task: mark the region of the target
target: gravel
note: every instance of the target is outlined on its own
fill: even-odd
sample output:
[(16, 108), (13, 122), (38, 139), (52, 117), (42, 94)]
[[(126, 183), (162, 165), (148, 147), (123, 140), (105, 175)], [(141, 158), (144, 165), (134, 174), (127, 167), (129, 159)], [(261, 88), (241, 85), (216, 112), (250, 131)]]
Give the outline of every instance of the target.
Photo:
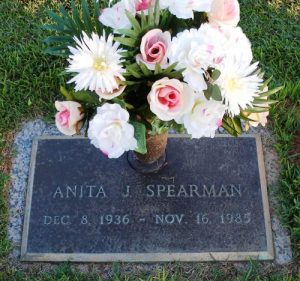
[[(46, 263), (40, 264), (36, 263), (32, 264), (20, 262), (20, 249), (25, 200), (30, 161), (32, 141), (35, 137), (46, 135), (60, 135), (54, 124), (48, 124), (38, 118), (37, 120), (25, 123), (15, 139), (14, 146), (15, 156), (12, 163), (11, 180), (11, 185), (9, 197), (10, 211), (10, 217), (8, 231), (8, 237), (14, 247), (10, 254), (8, 262), (15, 268), (23, 269), (29, 266), (46, 270), (50, 269), (53, 265)], [(289, 235), (283, 227), (274, 212), (277, 204), (274, 196), (274, 192), (278, 178), (280, 169), (278, 159), (273, 147), (274, 139), (270, 131), (264, 128), (251, 130), (251, 133), (257, 133), (261, 134), (263, 143), (265, 162), (270, 199), (270, 209), (272, 220), (272, 228), (276, 255), (275, 264), (286, 264), (292, 262), (292, 254)], [(135, 265), (129, 266), (129, 270), (138, 270), (145, 267), (147, 271), (160, 268), (158, 264), (150, 265)], [(86, 271), (90, 271), (90, 267), (85, 264), (77, 264), (76, 266), (79, 270)], [(98, 264), (94, 269), (104, 271), (108, 270), (107, 266)], [(239, 267), (238, 263), (235, 264)]]

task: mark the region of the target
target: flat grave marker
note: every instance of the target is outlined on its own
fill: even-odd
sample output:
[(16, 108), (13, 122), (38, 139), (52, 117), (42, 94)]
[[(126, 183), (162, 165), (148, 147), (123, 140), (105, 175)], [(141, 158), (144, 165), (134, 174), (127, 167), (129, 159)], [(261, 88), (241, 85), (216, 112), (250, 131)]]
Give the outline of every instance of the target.
[(171, 135), (168, 141), (167, 152), (167, 163), (159, 173), (146, 175), (138, 173), (129, 166), (126, 153), (119, 159), (108, 159), (85, 138), (47, 137), (38, 138), (33, 143), (30, 175), (27, 196), (21, 252), (21, 258), (25, 261), (67, 261), (90, 262), (127, 261), (141, 262), (170, 261), (178, 260), (182, 261), (243, 260), (251, 259), (269, 260), (274, 258), (271, 227), (261, 140), (259, 136), (249, 136), (237, 138), (221, 135), (213, 139), (192, 140), (184, 136)]

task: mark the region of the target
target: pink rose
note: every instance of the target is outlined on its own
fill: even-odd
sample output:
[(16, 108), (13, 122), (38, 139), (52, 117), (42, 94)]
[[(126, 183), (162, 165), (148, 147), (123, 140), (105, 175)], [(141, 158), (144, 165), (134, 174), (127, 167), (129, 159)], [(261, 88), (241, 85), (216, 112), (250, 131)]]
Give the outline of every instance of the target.
[(167, 121), (174, 120), (179, 122), (179, 119), (186, 113), (191, 110), (194, 101), (195, 95), (194, 91), (185, 83), (183, 83), (176, 79), (163, 78), (163, 79), (157, 81), (152, 85), (152, 89), (148, 95), (148, 101), (150, 105), (150, 109), (159, 119), (163, 121)]
[(267, 112), (256, 113), (252, 113), (247, 117), (253, 121), (249, 121), (250, 125), (254, 127), (256, 127), (260, 124), (264, 127), (265, 127), (268, 121), (267, 117), (269, 116), (269, 111), (265, 111)]
[(72, 135), (76, 134), (79, 130), (79, 121), (83, 119), (84, 115), (80, 110), (81, 106), (82, 105), (77, 102), (71, 101), (65, 101), (61, 102), (56, 100), (55, 105), (55, 106), (58, 111), (58, 112), (55, 117), (56, 125), (59, 131), (64, 134), (69, 136)]
[(210, 12), (208, 12), (208, 18), (210, 23), (219, 25), (223, 25), (237, 26), (238, 23), (240, 19), (240, 11), (239, 2), (236, 0), (213, 0)]
[(141, 11), (148, 10), (149, 6), (152, 7), (154, 7), (155, 3), (155, 0), (138, 0), (136, 1), (135, 2), (135, 8), (137, 12)]
[(154, 70), (157, 63), (161, 65), (162, 69), (167, 67), (167, 57), (168, 49), (171, 43), (171, 36), (168, 31), (164, 32), (159, 29), (153, 29), (146, 33), (143, 37), (141, 43), (140, 50), (141, 54), (137, 55), (136, 60), (145, 64), (150, 70)]
[(135, 12), (139, 12), (143, 11), (146, 15), (147, 14), (149, 7), (154, 7), (156, 1), (154, 0), (123, 0), (123, 2), (125, 6), (126, 9), (132, 13)]

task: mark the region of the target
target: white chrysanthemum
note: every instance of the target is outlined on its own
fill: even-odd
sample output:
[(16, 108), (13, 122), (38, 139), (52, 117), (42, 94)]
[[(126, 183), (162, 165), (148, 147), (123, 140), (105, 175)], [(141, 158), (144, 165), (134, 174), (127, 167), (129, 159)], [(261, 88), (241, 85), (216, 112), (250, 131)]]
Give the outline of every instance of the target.
[(248, 65), (240, 61), (236, 61), (234, 57), (228, 57), (224, 66), (220, 69), (221, 75), (216, 82), (219, 86), (226, 105), (227, 105), (229, 114), (233, 116), (240, 114), (240, 111), (252, 106), (252, 102), (255, 97), (258, 96), (259, 91), (259, 87), (261, 86), (262, 79), (258, 77), (259, 76), (253, 73), (257, 70), (258, 62), (251, 65)]
[(106, 41), (105, 34), (100, 37), (97, 34), (93, 33), (91, 39), (84, 31), (81, 39), (75, 38), (76, 48), (70, 47), (69, 48), (72, 54), (69, 57), (69, 67), (65, 70), (72, 73), (77, 73), (68, 83), (76, 82), (75, 91), (83, 90), (98, 91), (110, 93), (119, 88), (119, 80), (124, 81), (125, 80), (122, 74), (124, 70), (122, 67), (122, 57), (118, 48), (119, 44), (117, 43), (113, 43), (113, 36), (109, 35)]
[(204, 96), (202, 92), (196, 100), (191, 112), (190, 112), (183, 117), (183, 123), (188, 133), (194, 138), (209, 137), (213, 138), (217, 129), (222, 126), (222, 120), (225, 113), (226, 106), (220, 102), (213, 100), (207, 100)]
[(97, 108), (97, 113), (94, 117), (89, 123), (88, 136), (91, 140), (91, 142), (95, 147), (99, 149), (110, 158), (117, 158), (121, 156), (124, 152), (129, 150), (133, 150), (137, 148), (137, 142), (134, 136), (134, 127), (128, 123), (129, 119), (129, 113), (118, 104), (109, 104), (107, 103), (102, 106)]
[(220, 31), (220, 29), (207, 24), (202, 24), (198, 30), (194, 29), (184, 31), (172, 39), (171, 49), (169, 53), (169, 57), (170, 63), (178, 62), (177, 69), (185, 68), (183, 73), (184, 79), (194, 90), (199, 91), (205, 90), (207, 86), (203, 75), (208, 68), (209, 67), (218, 67), (222, 62), (226, 54), (224, 47), (226, 44), (227, 40), (224, 33)]
[(178, 18), (186, 19), (190, 18), (194, 19), (194, 11), (201, 12), (206, 12), (210, 11), (212, 3), (212, 0), (163, 0), (159, 2), (162, 4), (160, 4), (162, 8), (168, 8), (171, 14), (175, 15)]

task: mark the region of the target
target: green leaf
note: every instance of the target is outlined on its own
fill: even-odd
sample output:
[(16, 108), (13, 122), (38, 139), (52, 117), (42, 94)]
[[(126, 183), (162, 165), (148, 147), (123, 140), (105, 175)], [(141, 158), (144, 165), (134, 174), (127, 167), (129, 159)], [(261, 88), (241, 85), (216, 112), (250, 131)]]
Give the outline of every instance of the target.
[(121, 34), (129, 37), (133, 39), (137, 39), (137, 38), (139, 34), (137, 34), (134, 30), (128, 29), (120, 29), (116, 30)]
[[(125, 80), (127, 81), (122, 81), (122, 84), (125, 85), (130, 86), (138, 84), (143, 83), (142, 81), (133, 81)], [(124, 76), (126, 76), (125, 73)]]
[(162, 134), (168, 132), (168, 130), (172, 123), (172, 121), (168, 121), (168, 122), (160, 120), (158, 117), (154, 117), (152, 121), (151, 122), (151, 130), (150, 134), (153, 135)]
[(94, 19), (97, 32), (99, 35), (102, 34), (102, 26), (99, 20), (100, 12), (100, 1), (96, 0), (94, 0), (93, 5), (94, 3)]
[(134, 129), (134, 136), (137, 141), (137, 149), (135, 149), (135, 151), (142, 154), (146, 154), (147, 153), (146, 140), (146, 129), (145, 125), (139, 122), (135, 121), (133, 121), (129, 122), (133, 125)]
[(45, 24), (47, 25), (43, 25), (42, 28), (45, 30), (56, 31), (60, 32), (59, 31), (61, 32), (68, 33), (65, 29), (64, 26), (53, 24)]
[(206, 99), (210, 100), (208, 99), (212, 98), (217, 101), (222, 101), (223, 98), (222, 97), (220, 89), (218, 86), (219, 85), (213, 84), (208, 84), (207, 90), (204, 90), (204, 94), (206, 98)]
[(222, 101), (222, 95), (219, 87), (217, 86), (219, 85), (212, 85), (212, 93), (211, 97), (215, 100), (218, 101)]
[(172, 72), (166, 75), (170, 78), (181, 79), (182, 77), (182, 72), (186, 69), (179, 69), (179, 70)]
[(68, 55), (68, 49), (66, 49), (66, 46), (52, 46), (54, 47), (49, 47), (43, 50), (43, 53), (53, 55), (64, 57), (67, 57)]
[(125, 101), (118, 98), (113, 98), (112, 101), (117, 104), (119, 104), (122, 108), (126, 109), (126, 103), (124, 102)]
[(272, 95), (276, 93), (284, 88), (285, 87), (281, 86), (276, 88), (275, 88), (259, 95), (259, 97), (267, 97)]
[(82, 15), (85, 26), (89, 34), (93, 32), (93, 25), (91, 20), (91, 16), (88, 5), (86, 0), (82, 0), (81, 5), (82, 11)]
[(219, 77), (220, 77), (221, 73), (219, 70), (215, 69), (216, 70), (213, 70), (211, 77), (215, 82)]
[(83, 102), (81, 103), (92, 105), (99, 104), (99, 97), (95, 94), (91, 92), (87, 91), (78, 91), (73, 93), (74, 99), (79, 102)]
[(122, 44), (123, 45), (131, 47), (134, 47), (136, 42), (137, 41), (131, 38), (125, 37), (114, 37), (114, 40)]
[(222, 127), (230, 134), (237, 137), (238, 136), (242, 133), (242, 127), (240, 118), (237, 116), (233, 118), (229, 116), (224, 116), (223, 118)]
[(156, 63), (155, 66), (155, 70), (154, 74), (156, 75), (162, 73), (162, 71), (161, 67), (159, 63)]
[(211, 100), (210, 99), (212, 95), (212, 89), (213, 85), (212, 84), (208, 84), (208, 85), (207, 89), (203, 91), (205, 96), (207, 100)]
[(246, 112), (253, 113), (260, 113), (269, 111), (269, 107), (251, 107), (253, 108), (249, 108), (245, 109)]
[(72, 93), (67, 91), (67, 89), (65, 88), (66, 87), (60, 86), (60, 93), (65, 97), (67, 101), (73, 101), (74, 99), (74, 97)]
[(73, 40), (74, 39), (70, 36), (50, 36), (43, 40), (43, 42), (47, 44), (58, 42), (72, 42)]
[[(61, 5), (59, 9), (60, 13), (58, 14), (54, 12), (49, 10), (48, 13), (49, 17), (53, 20), (55, 24), (51, 24), (43, 26), (44, 29), (58, 32), (57, 33), (57, 36), (52, 36), (43, 41), (47, 44), (59, 45), (56, 50), (51, 47), (44, 52), (54, 55), (64, 56), (64, 52), (60, 51), (60, 48), (68, 52), (68, 45), (74, 45), (73, 37), (79, 37), (84, 30), (89, 36), (93, 31), (97, 31), (99, 34), (103, 31), (100, 23), (98, 19), (100, 11), (100, 5), (99, 1), (95, 0), (89, 2), (94, 3), (94, 11), (91, 13), (89, 9), (89, 5), (87, 0), (82, 0), (81, 3), (80, 10), (76, 6), (74, 0), (71, 0), (71, 8), (72, 9), (68, 10)], [(68, 37), (72, 38), (70, 41)]]
[(125, 107), (130, 110), (134, 109), (134, 106), (128, 103), (125, 103)]
[(242, 132), (243, 132), (242, 127), (241, 121), (239, 117), (237, 116), (233, 118), (232, 117), (232, 122), (235, 129), (239, 136)]
[(60, 11), (64, 17), (64, 19), (66, 23), (69, 27), (71, 29), (75, 30), (80, 33), (80, 31), (77, 26), (75, 22), (73, 20), (69, 15), (65, 9), (63, 5), (60, 5)]
[(161, 14), (160, 24), (161, 29), (166, 30), (170, 28), (170, 24), (173, 18), (173, 17), (167, 9), (163, 10), (162, 9)]
[(133, 76), (136, 78), (138, 78), (138, 79), (142, 77), (142, 75), (139, 71), (139, 68), (138, 70), (134, 64), (132, 65), (127, 66), (126, 70)]
[(71, 6), (73, 19), (77, 26), (79, 30), (84, 30), (85, 28), (84, 29), (84, 24), (81, 19), (77, 8), (74, 2), (74, 0), (71, 1)]
[(126, 10), (125, 12), (127, 17), (129, 20), (131, 24), (132, 25), (134, 30), (138, 33), (142, 32), (141, 27), (139, 23), (135, 17), (128, 11)]
[(268, 85), (271, 81), (273, 77), (272, 75), (271, 77), (266, 80), (260, 87), (260, 89), (262, 92), (267, 85), (268, 87)]
[(155, 23), (154, 18), (154, 9), (150, 6), (149, 5), (148, 12), (148, 25), (152, 27), (154, 27)]
[(139, 66), (145, 76), (147, 77), (153, 74), (152, 73), (149, 69), (148, 69), (146, 65), (142, 63), (139, 63)]
[(175, 69), (178, 64), (178, 62), (176, 62), (167, 67), (164, 71), (165, 74), (166, 72), (166, 74), (171, 72), (171, 71)]
[(154, 22), (155, 26), (159, 26), (160, 16), (160, 7), (159, 3), (160, 1), (158, 0), (156, 2), (155, 0), (154, 15)]
[(259, 105), (257, 106), (265, 104), (271, 105), (276, 103), (279, 101), (273, 100), (269, 100), (256, 98), (255, 100), (254, 98), (253, 104), (255, 105)]
[(250, 115), (245, 112), (240, 112), (240, 113), (239, 117), (243, 120), (248, 121), (254, 121), (252, 119), (248, 118), (247, 114), (248, 115)]
[(145, 30), (147, 26), (147, 19), (143, 11), (141, 13), (141, 26), (142, 30)]
[(211, 92), (210, 92), (207, 90), (202, 91), (204, 92), (204, 96), (205, 96), (207, 100), (210, 100), (211, 96)]
[(62, 17), (50, 10), (47, 10), (47, 12), (48, 16), (54, 20), (59, 26), (63, 26), (67, 24), (66, 23), (64, 19), (62, 18), (64, 17)]

